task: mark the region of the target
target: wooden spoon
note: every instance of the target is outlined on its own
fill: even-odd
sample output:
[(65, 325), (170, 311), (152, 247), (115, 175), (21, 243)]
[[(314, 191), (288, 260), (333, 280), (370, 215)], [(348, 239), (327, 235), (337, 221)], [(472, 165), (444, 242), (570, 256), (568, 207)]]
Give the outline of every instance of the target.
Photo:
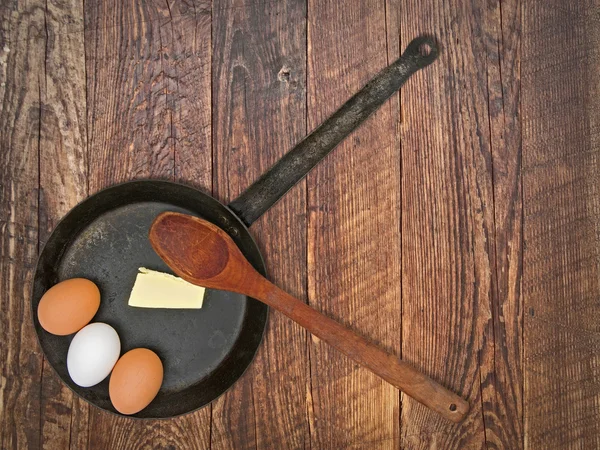
[(202, 219), (174, 212), (164, 212), (157, 217), (151, 227), (149, 235), (151, 244), (160, 257), (168, 264), (177, 275), (191, 283), (209, 288), (237, 292), (257, 299), (284, 314), (319, 338), (415, 399), (453, 422), (460, 422), (469, 410), (469, 404), (461, 398), (435, 382), (409, 364), (382, 350), (372, 343), (330, 318), (318, 312), (303, 302), (286, 293), (263, 277), (253, 268), (227, 233), (215, 225)]

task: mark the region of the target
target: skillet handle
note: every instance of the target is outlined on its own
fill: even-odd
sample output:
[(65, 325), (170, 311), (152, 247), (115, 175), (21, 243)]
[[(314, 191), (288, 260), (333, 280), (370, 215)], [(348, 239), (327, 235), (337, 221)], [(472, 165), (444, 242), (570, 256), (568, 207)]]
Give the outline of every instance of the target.
[(344, 104), (332, 115), (293, 148), (236, 199), (228, 205), (248, 227), (274, 204), (347, 136), (363, 122), (403, 85), (413, 73), (431, 64), (438, 56), (439, 48), (436, 40), (428, 36), (422, 36), (411, 41), (400, 58), (377, 74), (374, 78)]

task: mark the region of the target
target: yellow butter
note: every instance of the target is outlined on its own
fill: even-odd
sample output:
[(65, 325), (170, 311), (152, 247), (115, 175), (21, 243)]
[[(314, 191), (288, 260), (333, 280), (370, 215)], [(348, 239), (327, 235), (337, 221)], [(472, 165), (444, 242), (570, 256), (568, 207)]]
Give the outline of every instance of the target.
[(205, 292), (205, 288), (195, 285), (175, 276), (141, 267), (135, 281), (128, 303), (129, 306), (147, 308), (190, 309), (198, 309), (202, 307)]

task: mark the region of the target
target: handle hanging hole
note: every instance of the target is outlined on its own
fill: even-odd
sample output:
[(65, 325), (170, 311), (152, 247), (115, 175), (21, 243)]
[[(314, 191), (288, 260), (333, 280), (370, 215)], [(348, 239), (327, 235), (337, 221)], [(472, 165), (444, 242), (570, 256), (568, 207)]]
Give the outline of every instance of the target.
[(455, 410), (456, 412), (457, 408), (456, 404), (453, 403), (453, 405), (452, 403), (449, 407), (450, 411), (454, 412)]
[(429, 43), (424, 42), (419, 45), (418, 50), (420, 55), (425, 57), (429, 56), (432, 50), (432, 49)]

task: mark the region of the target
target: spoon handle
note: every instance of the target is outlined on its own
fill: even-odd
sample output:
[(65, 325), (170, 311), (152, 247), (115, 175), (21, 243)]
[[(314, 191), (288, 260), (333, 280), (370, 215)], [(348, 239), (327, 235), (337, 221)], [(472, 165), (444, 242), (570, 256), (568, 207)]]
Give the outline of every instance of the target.
[(258, 299), (281, 312), (316, 336), (405, 393), (449, 420), (457, 423), (463, 420), (469, 409), (469, 404), (460, 397), (440, 385), (419, 371), (411, 365), (386, 352), (336, 321), (318, 312), (303, 302), (295, 298), (268, 281), (263, 279), (258, 292), (252, 294)]

